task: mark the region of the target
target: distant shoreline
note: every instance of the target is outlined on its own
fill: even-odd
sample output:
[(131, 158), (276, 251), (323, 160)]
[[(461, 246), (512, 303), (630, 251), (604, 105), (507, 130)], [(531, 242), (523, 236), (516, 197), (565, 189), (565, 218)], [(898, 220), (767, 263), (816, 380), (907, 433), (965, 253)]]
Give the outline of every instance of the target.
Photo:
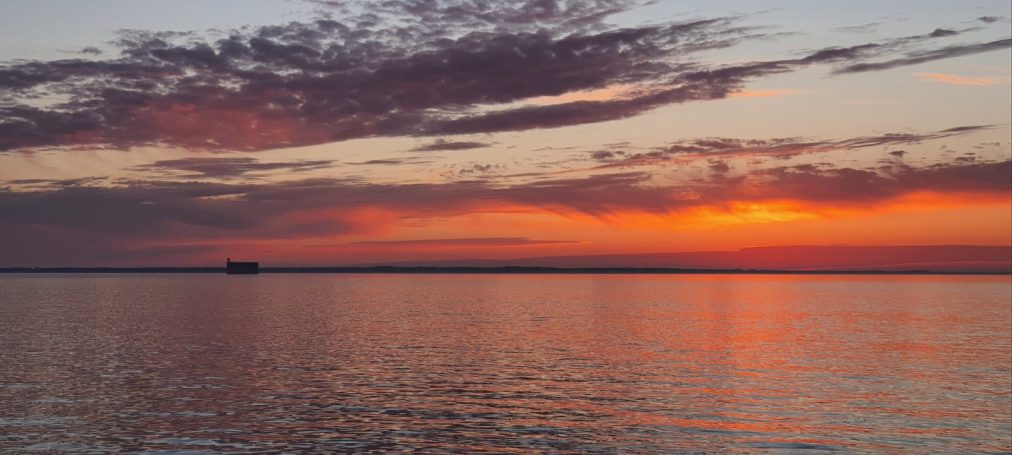
[[(1011, 275), (1009, 271), (951, 271), (905, 270), (890, 271), (876, 270), (775, 270), (753, 269), (699, 269), (677, 268), (621, 267), (545, 267), (523, 266), (469, 267), (409, 266), (371, 266), (367, 267), (260, 267), (260, 274), (725, 274), (748, 275)], [(225, 274), (225, 267), (9, 267), (0, 269), (0, 274), (176, 274)]]

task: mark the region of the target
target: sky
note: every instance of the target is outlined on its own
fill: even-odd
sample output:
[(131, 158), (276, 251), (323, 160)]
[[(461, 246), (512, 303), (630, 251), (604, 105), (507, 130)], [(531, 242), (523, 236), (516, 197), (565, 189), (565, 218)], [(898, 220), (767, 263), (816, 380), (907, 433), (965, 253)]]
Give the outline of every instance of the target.
[(1012, 268), (1012, 8), (1007, 1), (926, 2), (515, 0), (266, 1), (6, 0), (0, 7), (0, 267), (218, 265), (227, 257), (275, 266), (394, 264), (715, 267), (719, 268), (1005, 270)]

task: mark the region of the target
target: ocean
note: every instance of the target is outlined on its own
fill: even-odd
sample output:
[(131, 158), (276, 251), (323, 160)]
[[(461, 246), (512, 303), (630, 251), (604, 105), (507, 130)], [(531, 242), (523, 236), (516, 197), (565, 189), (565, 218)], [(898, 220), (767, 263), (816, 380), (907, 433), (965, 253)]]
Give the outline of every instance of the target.
[(0, 453), (223, 453), (446, 452), (481, 453), (1007, 453), (1012, 451), (1012, 281), (1008, 276), (735, 275), (407, 275), (275, 274), (236, 276), (203, 274), (0, 274)]

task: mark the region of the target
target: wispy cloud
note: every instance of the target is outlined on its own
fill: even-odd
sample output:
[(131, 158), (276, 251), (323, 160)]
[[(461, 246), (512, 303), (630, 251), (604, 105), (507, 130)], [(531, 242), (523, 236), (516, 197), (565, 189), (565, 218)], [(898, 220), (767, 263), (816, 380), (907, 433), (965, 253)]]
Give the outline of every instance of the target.
[(554, 240), (532, 239), (524, 237), (478, 237), (476, 238), (449, 238), (425, 239), (386, 240), (351, 242), (340, 246), (356, 245), (361, 246), (418, 246), (439, 248), (443, 247), (454, 248), (465, 247), (469, 248), (480, 247), (501, 247), (524, 246), (570, 243), (580, 243), (572, 240)]
[(977, 77), (963, 76), (954, 74), (940, 73), (916, 72), (914, 76), (923, 80), (953, 85), (972, 86), (989, 86), (1010, 84), (1010, 79), (1007, 77)]
[(859, 63), (846, 66), (835, 71), (835, 74), (856, 73), (885, 70), (899, 67), (908, 66), (939, 60), (971, 55), (1009, 48), (1012, 44), (1012, 39), (1007, 38), (988, 42), (950, 46), (942, 48), (929, 50), (912, 52), (903, 57), (874, 63)]
[(872, 22), (863, 24), (848, 26), (842, 26), (834, 28), (833, 31), (844, 33), (866, 34), (875, 32), (883, 25), (882, 22)]
[(334, 160), (301, 160), (286, 162), (262, 162), (254, 158), (244, 157), (236, 157), (234, 158), (188, 158), (157, 161), (153, 163), (135, 166), (130, 169), (136, 171), (182, 173), (182, 177), (204, 177), (227, 178), (246, 176), (252, 173), (258, 173), (274, 171), (299, 172), (332, 167)]
[(967, 125), (937, 131), (910, 133), (892, 133), (837, 139), (817, 139), (798, 137), (791, 137), (767, 139), (731, 138), (712, 137), (678, 141), (665, 147), (647, 152), (612, 154), (601, 151), (591, 157), (604, 163), (597, 166), (598, 169), (640, 166), (647, 166), (691, 159), (700, 159), (746, 157), (760, 157), (787, 158), (805, 154), (916, 144), (927, 141), (937, 140), (993, 129), (994, 125)]
[(801, 94), (801, 91), (794, 89), (745, 89), (730, 93), (729, 96), (735, 98), (758, 98), (777, 97), (795, 95)]
[(420, 145), (410, 150), (413, 151), (431, 152), (436, 151), (451, 151), (475, 149), (489, 147), (491, 144), (473, 141), (451, 141), (444, 139), (438, 139), (431, 143)]

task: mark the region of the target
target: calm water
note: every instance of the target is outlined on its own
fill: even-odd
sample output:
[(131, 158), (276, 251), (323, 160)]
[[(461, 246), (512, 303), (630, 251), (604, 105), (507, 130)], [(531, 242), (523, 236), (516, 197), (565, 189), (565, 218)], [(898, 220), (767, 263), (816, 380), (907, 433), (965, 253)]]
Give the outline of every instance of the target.
[(742, 276), (270, 275), (247, 277), (216, 275), (0, 275), (0, 452), (104, 452), (181, 453), (315, 451), (705, 453), (1008, 453), (1012, 444), (1012, 307), (1009, 277)]

